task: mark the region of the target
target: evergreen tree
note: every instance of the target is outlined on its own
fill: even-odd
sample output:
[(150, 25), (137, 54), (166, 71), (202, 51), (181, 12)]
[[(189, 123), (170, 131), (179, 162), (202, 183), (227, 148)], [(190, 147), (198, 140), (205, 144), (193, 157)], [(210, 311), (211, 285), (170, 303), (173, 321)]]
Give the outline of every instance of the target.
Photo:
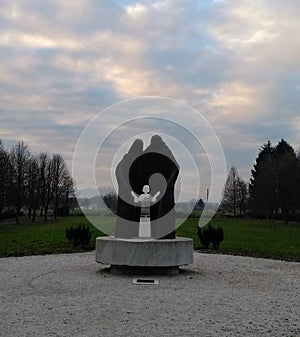
[(295, 152), (292, 146), (282, 139), (275, 148), (274, 153), (275, 167), (276, 185), (276, 193), (277, 203), (284, 218), (286, 222), (288, 221), (290, 212), (295, 208), (295, 201), (297, 192), (296, 187), (297, 173), (296, 175), (297, 167), (297, 157)]
[(296, 193), (295, 198), (295, 202), (294, 207), (295, 205), (295, 211), (300, 211), (300, 150), (297, 155), (297, 159), (296, 174), (296, 180), (295, 187)]
[(275, 215), (282, 214), (287, 223), (291, 211), (295, 212), (298, 206), (297, 201), (298, 190), (300, 182), (298, 184), (299, 178), (299, 161), (295, 152), (292, 146), (282, 139), (275, 148), (270, 143), (264, 144), (260, 151), (255, 164), (252, 170), (252, 176), (249, 187), (250, 195), (250, 207), (254, 215), (266, 216), (268, 218)]
[(270, 141), (269, 141), (261, 147), (257, 158), (252, 170), (251, 169), (252, 176), (250, 180), (249, 189), (249, 206), (253, 213), (257, 215), (264, 214), (268, 217), (272, 215), (274, 210), (276, 209), (276, 205), (275, 164), (273, 156), (274, 150)]

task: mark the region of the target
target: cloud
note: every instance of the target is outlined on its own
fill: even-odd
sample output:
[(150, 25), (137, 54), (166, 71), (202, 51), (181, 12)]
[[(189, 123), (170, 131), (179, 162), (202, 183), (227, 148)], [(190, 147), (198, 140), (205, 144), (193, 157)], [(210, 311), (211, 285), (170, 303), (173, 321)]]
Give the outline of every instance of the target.
[(209, 102), (211, 110), (217, 111), (216, 114), (218, 119), (230, 121), (234, 124), (237, 123), (247, 123), (255, 121), (264, 113), (265, 114), (269, 111), (265, 109), (267, 100), (270, 95), (268, 91), (269, 89), (266, 84), (258, 85), (255, 87), (246, 83), (236, 82), (224, 83), (215, 91), (213, 98)]
[(125, 7), (126, 12), (128, 16), (134, 19), (138, 19), (142, 17), (146, 14), (147, 10), (147, 7), (141, 4), (137, 3), (135, 4), (129, 5)]
[(292, 141), (295, 145), (296, 144), (295, 150), (299, 152), (300, 154), (300, 117), (298, 116), (292, 120), (292, 126), (291, 126), (294, 133)]
[[(0, 9), (0, 51), (1, 138), (10, 142), (22, 138), (29, 141), (29, 147), (59, 151), (70, 158), (78, 136), (88, 121), (104, 108), (123, 99), (144, 95), (154, 95), (167, 96), (182, 100), (200, 111), (214, 127), (222, 142), (229, 162), (236, 165), (246, 175), (259, 145), (269, 139), (275, 142), (284, 137), (299, 148), (299, 65), (300, 41), (298, 37), (300, 9), (297, 0), (274, 0), (271, 5), (268, 0), (214, 1), (179, 0), (139, 1), (102, 1), (76, 0), (71, 3), (55, 0), (44, 2), (34, 0), (23, 2), (12, 0), (3, 0)], [(119, 110), (120, 114), (114, 117), (113, 122), (124, 121), (129, 116), (128, 112)], [(99, 134), (106, 132), (112, 125), (103, 121)], [(191, 118), (181, 114), (181, 123)]]

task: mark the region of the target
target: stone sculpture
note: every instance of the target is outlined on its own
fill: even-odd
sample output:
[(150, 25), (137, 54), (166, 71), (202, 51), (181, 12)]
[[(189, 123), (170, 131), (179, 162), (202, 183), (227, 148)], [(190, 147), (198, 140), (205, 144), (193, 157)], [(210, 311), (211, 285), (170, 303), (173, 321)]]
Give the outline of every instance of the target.
[(143, 152), (143, 144), (142, 140), (138, 139), (133, 143), (128, 152), (119, 163), (116, 168), (116, 177), (118, 185), (118, 196), (117, 219), (115, 233), (115, 237), (120, 238), (130, 238), (137, 237), (139, 233), (139, 225), (141, 209), (138, 205), (133, 205), (131, 194), (132, 189), (140, 191), (144, 184), (142, 184), (142, 167), (137, 167), (135, 172), (130, 172), (130, 168), (132, 164)]
[[(116, 176), (119, 187), (116, 230), (115, 237), (104, 236), (96, 238), (96, 262), (111, 265), (111, 272), (116, 274), (123, 273), (155, 273), (171, 275), (179, 275), (179, 266), (191, 264), (193, 260), (193, 239), (175, 237), (175, 211), (174, 190), (179, 171), (179, 167), (172, 153), (160, 136), (152, 136), (150, 145), (143, 151), (143, 144), (142, 140), (136, 140), (116, 168)], [(141, 208), (150, 208), (150, 217), (144, 217), (140, 222)]]
[[(141, 210), (141, 206), (136, 204), (132, 204), (132, 195), (136, 201), (138, 198), (147, 199), (154, 198), (150, 205), (151, 237), (155, 239), (175, 239), (175, 210), (174, 191), (175, 185), (179, 172), (179, 166), (170, 150), (160, 136), (156, 135), (152, 137), (150, 145), (142, 152), (143, 142), (139, 139), (134, 142), (129, 151), (123, 158), (118, 165), (116, 169), (116, 176), (119, 187), (118, 200), (118, 216), (115, 236), (121, 238), (132, 238), (138, 236)], [(141, 193), (142, 189), (149, 185), (153, 196), (152, 198), (147, 192)]]

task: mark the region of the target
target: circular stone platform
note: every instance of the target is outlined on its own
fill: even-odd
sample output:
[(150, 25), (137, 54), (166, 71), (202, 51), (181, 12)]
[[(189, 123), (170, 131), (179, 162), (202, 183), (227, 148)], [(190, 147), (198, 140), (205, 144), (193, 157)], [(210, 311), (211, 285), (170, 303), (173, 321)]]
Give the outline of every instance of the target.
[(193, 240), (189, 238), (185, 238), (179, 237), (175, 239), (170, 239), (152, 240), (139, 238), (135, 239), (122, 239), (111, 237), (98, 237), (96, 240), (96, 261), (103, 264), (108, 264), (114, 267), (140, 267), (171, 268), (177, 267), (184, 265), (188, 265), (193, 263)]

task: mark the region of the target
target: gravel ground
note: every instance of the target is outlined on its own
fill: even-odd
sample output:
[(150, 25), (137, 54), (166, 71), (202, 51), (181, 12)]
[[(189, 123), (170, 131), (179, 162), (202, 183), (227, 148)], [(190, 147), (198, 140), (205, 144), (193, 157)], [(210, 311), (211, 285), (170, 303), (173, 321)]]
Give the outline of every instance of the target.
[(0, 337), (71, 336), (77, 337), (102, 336), (147, 336), (151, 337), (164, 336), (180, 337), (193, 336), (210, 337), (229, 336), (248, 336), (293, 337), (300, 336), (300, 264), (296, 263), (246, 257), (194, 253), (194, 264), (183, 269), (179, 276), (155, 276), (159, 281), (159, 285), (132, 285), (132, 276), (112, 276), (105, 267), (96, 263), (93, 253), (41, 256), (0, 259)]

